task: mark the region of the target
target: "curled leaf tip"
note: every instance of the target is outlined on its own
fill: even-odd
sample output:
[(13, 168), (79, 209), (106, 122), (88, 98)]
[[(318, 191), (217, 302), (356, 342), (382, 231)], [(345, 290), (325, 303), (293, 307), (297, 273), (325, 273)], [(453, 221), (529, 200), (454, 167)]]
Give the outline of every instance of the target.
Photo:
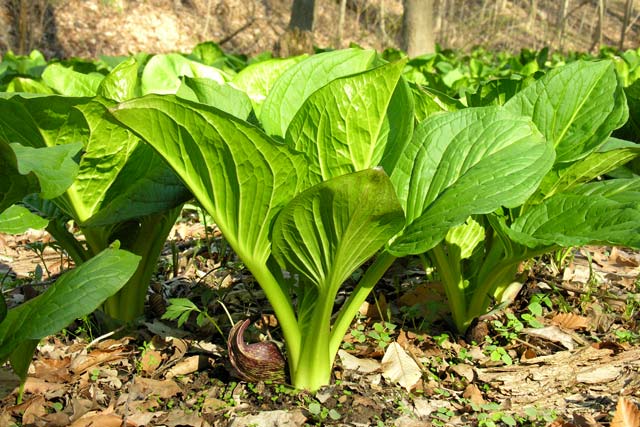
[(244, 333), (246, 329), (250, 324), (250, 320), (246, 319), (235, 324), (231, 330), (227, 342), (228, 352), (231, 364), (233, 367), (237, 376), (243, 380), (250, 382), (268, 381), (281, 382), (285, 382), (285, 369), (286, 363), (284, 357), (275, 343), (267, 341), (248, 344), (244, 341)]

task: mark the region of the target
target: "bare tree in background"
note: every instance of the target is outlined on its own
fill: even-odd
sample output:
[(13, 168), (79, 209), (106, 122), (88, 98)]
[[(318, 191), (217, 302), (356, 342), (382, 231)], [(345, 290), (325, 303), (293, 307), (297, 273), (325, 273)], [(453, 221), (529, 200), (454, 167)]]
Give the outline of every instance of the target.
[(435, 44), (433, 18), (433, 0), (404, 0), (403, 25), (403, 48), (411, 58), (423, 54), (435, 52)]
[(625, 7), (624, 16), (622, 24), (621, 32), (620, 36), (619, 47), (622, 51), (623, 48), (627, 30), (629, 25), (630, 17), (632, 12), (633, 6), (633, 0), (626, 0)]
[(281, 37), (276, 48), (280, 56), (284, 57), (298, 55), (304, 53), (313, 53), (313, 28), (315, 16), (315, 0), (294, 0), (291, 11), (290, 20), (288, 28)]
[(565, 29), (570, 0), (561, 0), (559, 12), (557, 18), (557, 34), (559, 50), (563, 50), (564, 35)]
[(604, 21), (606, 6), (606, 0), (597, 0), (598, 7), (597, 24), (595, 34), (594, 32), (593, 42), (590, 50), (594, 51), (593, 50), (600, 47), (603, 42), (603, 37)]

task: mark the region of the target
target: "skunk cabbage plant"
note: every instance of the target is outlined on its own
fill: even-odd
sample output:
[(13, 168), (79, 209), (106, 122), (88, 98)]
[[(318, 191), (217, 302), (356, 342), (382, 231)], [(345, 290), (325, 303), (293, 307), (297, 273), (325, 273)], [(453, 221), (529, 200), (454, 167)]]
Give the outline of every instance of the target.
[[(123, 102), (110, 109), (111, 115), (157, 150), (214, 219), (224, 236), (262, 287), (275, 312), (283, 332), (291, 381), (297, 388), (313, 390), (329, 382), (336, 352), (360, 305), (397, 256), (427, 251), (439, 243), (449, 230), (464, 223), (471, 215), (488, 214), (504, 206), (516, 207), (530, 197), (554, 162), (553, 145), (546, 140), (529, 118), (495, 107), (472, 109), (429, 117), (415, 128), (412, 91), (402, 77), (403, 61), (376, 66), (368, 51), (348, 50), (320, 54), (301, 61), (281, 74), (261, 106), (260, 120), (265, 130), (212, 107), (171, 96), (152, 95)], [(373, 258), (360, 282), (334, 317), (334, 304), (339, 287), (358, 267)], [(342, 72), (328, 78), (346, 56), (361, 56), (362, 71), (349, 75)], [(294, 280), (285, 280), (284, 269)]]

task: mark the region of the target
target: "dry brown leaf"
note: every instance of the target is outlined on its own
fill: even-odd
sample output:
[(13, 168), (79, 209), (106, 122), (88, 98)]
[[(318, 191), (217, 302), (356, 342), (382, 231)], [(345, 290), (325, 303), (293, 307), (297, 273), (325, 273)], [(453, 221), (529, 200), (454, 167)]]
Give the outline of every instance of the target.
[(482, 393), (478, 387), (474, 384), (469, 384), (465, 389), (463, 393), (464, 398), (470, 400), (474, 404), (479, 406), (485, 404), (486, 402), (483, 397)]
[(22, 417), (22, 421), (23, 425), (27, 425), (35, 423), (36, 419), (45, 415), (46, 415), (47, 411), (45, 404), (45, 400), (43, 396), (36, 396), (27, 402), (28, 404), (24, 410)]
[(556, 326), (550, 326), (542, 328), (522, 328), (521, 333), (554, 342), (559, 343), (569, 350), (573, 350), (574, 346), (575, 347), (572, 336), (568, 334)]
[(573, 313), (558, 313), (551, 319), (551, 323), (560, 327), (573, 330), (586, 329), (590, 326), (590, 321), (587, 317), (578, 315)]
[(143, 372), (150, 374), (154, 372), (160, 365), (162, 361), (162, 355), (159, 351), (153, 350), (146, 350), (143, 354), (140, 360), (140, 366)]
[[(123, 423), (123, 420), (121, 416), (110, 413), (101, 413), (99, 414), (88, 414), (73, 422), (69, 427), (122, 427)], [(127, 427), (138, 427), (137, 425), (129, 421), (127, 421), (125, 425)]]
[(164, 377), (168, 379), (173, 378), (179, 375), (186, 375), (191, 373), (196, 372), (200, 369), (205, 369), (211, 365), (208, 362), (208, 358), (204, 355), (195, 355), (186, 358), (182, 360), (175, 365), (170, 369), (169, 369)]
[(136, 394), (141, 397), (144, 397), (153, 394), (163, 399), (167, 399), (183, 392), (176, 382), (172, 380), (155, 380), (146, 378), (136, 377), (130, 392), (135, 395)]
[(377, 303), (369, 303), (365, 301), (361, 306), (359, 310), (360, 314), (374, 320), (386, 320), (388, 309), (388, 304), (386, 298), (384, 294), (380, 293), (377, 298)]
[(103, 350), (92, 350), (89, 354), (81, 353), (74, 358), (69, 366), (72, 372), (79, 374), (85, 372), (94, 366), (121, 359), (127, 359), (127, 354), (120, 347), (115, 349)]
[(610, 426), (613, 427), (640, 427), (640, 408), (630, 400), (625, 397), (621, 397), (618, 402), (614, 416)]
[(404, 388), (409, 392), (415, 386), (422, 376), (422, 372), (420, 368), (416, 363), (397, 342), (393, 342), (388, 347), (382, 360), (382, 374), (388, 381), (400, 384)]

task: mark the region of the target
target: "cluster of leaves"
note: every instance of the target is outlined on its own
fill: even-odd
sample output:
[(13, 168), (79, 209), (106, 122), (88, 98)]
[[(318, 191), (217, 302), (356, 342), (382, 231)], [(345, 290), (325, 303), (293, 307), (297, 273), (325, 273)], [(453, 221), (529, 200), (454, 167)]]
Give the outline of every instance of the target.
[[(408, 60), (356, 48), (291, 58), (260, 60), (236, 71), (233, 59), (208, 43), (189, 56), (174, 54), (125, 58), (107, 73), (83, 73), (63, 63), (48, 64), (38, 79), (13, 76), (6, 89), (24, 91), (0, 93), (0, 108), (8, 119), (0, 122), (1, 171), (0, 210), (8, 209), (20, 226), (32, 225), (33, 212), (48, 219), (47, 227), (78, 265), (86, 263), (116, 240), (142, 259), (132, 279), (102, 306), (107, 316), (129, 322), (142, 312), (147, 285), (160, 249), (183, 203), (195, 196), (265, 292), (283, 329), (292, 385), (312, 391), (329, 382), (334, 359), (350, 323), (375, 284), (398, 257), (418, 256), (435, 266), (445, 288), (456, 329), (462, 332), (516, 281), (519, 262), (564, 246), (601, 243), (640, 247), (640, 176), (631, 161), (640, 155), (638, 143), (611, 137), (615, 130), (628, 125), (634, 84), (625, 88), (612, 60), (576, 61), (541, 72), (548, 67), (540, 52), (533, 57), (538, 67), (527, 79), (506, 78), (484, 81), (488, 75), (475, 69), (477, 90), (455, 98), (436, 90), (438, 78), (429, 76), (436, 57)], [(372, 258), (358, 284), (336, 315), (333, 306), (342, 283)], [(71, 219), (87, 240), (79, 242), (67, 227)]]

